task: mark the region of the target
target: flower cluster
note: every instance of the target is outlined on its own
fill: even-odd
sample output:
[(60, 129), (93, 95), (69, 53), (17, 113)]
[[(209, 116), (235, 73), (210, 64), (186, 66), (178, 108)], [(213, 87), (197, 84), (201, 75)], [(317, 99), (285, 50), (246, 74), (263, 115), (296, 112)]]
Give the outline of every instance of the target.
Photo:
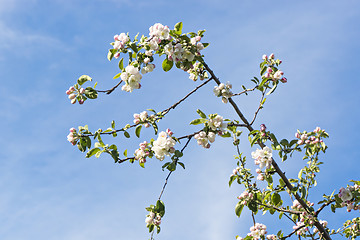
[(73, 87), (75, 86), (71, 86), (66, 92), (66, 95), (67, 93), (69, 99), (71, 100), (71, 104), (75, 104), (77, 100), (77, 96), (80, 97), (79, 102), (78, 100), (79, 104), (83, 104), (84, 102), (84, 100), (82, 96), (85, 92), (85, 89), (83, 88), (78, 89), (78, 90)]
[(269, 147), (265, 147), (262, 149), (257, 149), (256, 151), (251, 153), (252, 157), (255, 161), (254, 161), (256, 165), (259, 165), (260, 169), (261, 169), (266, 166), (266, 168), (270, 168), (272, 161), (272, 149), (269, 148)]
[(139, 144), (139, 149), (135, 150), (135, 160), (138, 160), (140, 164), (141, 163), (145, 163), (146, 161), (146, 157), (150, 156), (151, 154), (150, 144), (145, 141), (144, 142)]
[(258, 240), (264, 237), (267, 232), (266, 229), (267, 228), (264, 224), (256, 223), (254, 226), (250, 227), (250, 233), (246, 234), (249, 236), (253, 237), (254, 240)]
[(75, 145), (77, 141), (79, 138), (78, 134), (77, 133), (75, 128), (71, 128), (70, 131), (70, 132), (67, 137), (67, 140), (73, 145)]
[(216, 134), (220, 135), (224, 134), (227, 124), (224, 120), (222, 116), (215, 114), (213, 115), (209, 115), (212, 117), (206, 121), (204, 130), (199, 132), (200, 133), (195, 134), (194, 138), (196, 139), (198, 144), (205, 148), (210, 148), (210, 143), (213, 143), (215, 140)]
[(164, 161), (165, 155), (170, 157), (170, 153), (174, 153), (175, 152), (175, 148), (174, 148), (176, 141), (171, 137), (173, 133), (172, 134), (171, 130), (167, 129), (166, 132), (163, 131), (159, 133), (159, 135), (157, 140), (153, 142), (153, 145), (151, 149), (154, 153), (156, 158), (162, 161), (163, 159)]
[(237, 198), (241, 201), (240, 204), (245, 205), (250, 201), (253, 199), (253, 193), (249, 193), (249, 192), (245, 190), (241, 195), (237, 197)]
[[(129, 36), (127, 34), (123, 33), (119, 34), (121, 35), (115, 35), (114, 38), (113, 48), (117, 50), (120, 50), (124, 48), (125, 44), (129, 42), (130, 40)], [(120, 52), (116, 52), (114, 56), (116, 58), (118, 58), (120, 56)]]
[(191, 65), (189, 69), (184, 68), (183, 70), (186, 70), (189, 75), (189, 79), (196, 81), (199, 77), (201, 81), (202, 80), (208, 78), (207, 72), (206, 72), (204, 67), (202, 63), (198, 62), (194, 63), (196, 64)]
[(319, 127), (316, 127), (313, 132), (307, 133), (308, 132), (301, 133), (297, 132), (296, 134), (295, 132), (295, 137), (299, 139), (297, 143), (300, 145), (304, 145), (302, 144), (309, 145), (315, 145), (320, 143), (323, 142), (320, 138), (320, 134), (325, 133), (325, 130), (323, 130)]
[(153, 38), (151, 39), (157, 42), (160, 40), (161, 43), (161, 40), (170, 40), (171, 38), (170, 34), (169, 36), (170, 30), (168, 26), (163, 26), (162, 24), (158, 23), (155, 24), (149, 28), (149, 35)]
[(196, 139), (198, 144), (205, 148), (210, 148), (210, 143), (213, 143), (215, 140), (216, 135), (215, 133), (210, 131), (207, 134), (205, 131), (201, 131), (200, 133), (195, 134), (194, 138)]
[(222, 83), (217, 86), (215, 86), (213, 91), (214, 91), (215, 96), (220, 97), (222, 97), (222, 101), (223, 103), (227, 103), (229, 98), (233, 96), (233, 93), (231, 92), (232, 84), (229, 82), (227, 82), (226, 85)]
[(225, 123), (223, 117), (219, 115), (217, 115), (213, 118), (210, 118), (208, 122), (208, 124), (211, 130), (215, 131), (218, 130), (218, 132), (220, 135), (224, 132), (226, 127), (227, 127), (227, 123)]
[(152, 120), (156, 117), (154, 115), (148, 116), (148, 113), (145, 111), (144, 111), (139, 114), (137, 114), (137, 113), (133, 115), (134, 119), (133, 121), (135, 124), (139, 124), (139, 123), (143, 124), (146, 128), (150, 127), (150, 125), (149, 121), (154, 121)]
[(263, 55), (262, 59), (264, 60), (264, 64), (268, 65), (267, 66), (266, 71), (262, 77), (265, 79), (270, 79), (275, 82), (279, 81), (279, 80), (284, 83), (288, 82), (286, 81), (288, 80), (284, 77), (283, 76), (284, 73), (280, 70), (279, 70), (274, 66), (279, 66), (282, 62), (282, 61), (278, 59), (276, 61), (273, 53), (268, 57), (267, 55)]
[(353, 186), (349, 186), (346, 188), (340, 188), (338, 195), (339, 197), (342, 201), (341, 206), (344, 207), (346, 206), (348, 212), (351, 212), (351, 210), (358, 210), (358, 208), (360, 212), (360, 205), (356, 204), (357, 203), (353, 200), (354, 198), (353, 192), (354, 194), (357, 190), (359, 193), (360, 189), (360, 186), (356, 184)]
[(132, 65), (128, 65), (125, 69), (125, 72), (122, 72), (120, 76), (121, 78), (125, 83), (126, 84), (122, 86), (122, 90), (124, 91), (131, 92), (135, 89), (139, 89), (141, 87), (140, 80), (142, 79), (142, 75), (139, 73), (139, 69), (136, 67)]
[(157, 213), (151, 212), (147, 215), (147, 216), (145, 220), (146, 225), (147, 223), (147, 227), (148, 227), (153, 224), (157, 226), (159, 226), (161, 223), (161, 215)]

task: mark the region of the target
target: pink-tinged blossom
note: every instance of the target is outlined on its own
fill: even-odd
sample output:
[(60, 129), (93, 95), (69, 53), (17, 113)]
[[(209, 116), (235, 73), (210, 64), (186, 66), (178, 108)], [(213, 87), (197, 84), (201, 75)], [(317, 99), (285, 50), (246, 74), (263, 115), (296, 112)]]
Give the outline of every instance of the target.
[(154, 153), (156, 158), (162, 161), (163, 159), (164, 161), (165, 155), (170, 157), (170, 149), (174, 147), (176, 142), (175, 141), (172, 137), (168, 136), (169, 135), (165, 132), (163, 131), (159, 133), (158, 138), (157, 140), (153, 142), (153, 146), (151, 149)]
[(223, 122), (223, 117), (219, 115), (218, 115), (212, 119), (211, 118), (208, 122), (210, 128), (215, 131), (215, 130), (220, 129), (218, 130), (222, 131), (227, 127), (227, 123)]
[(350, 190), (347, 187), (346, 189), (342, 187), (342, 189), (341, 187), (338, 195), (344, 203), (346, 201), (350, 201), (353, 197), (353, 196)]
[(276, 71), (274, 75), (274, 79), (277, 80), (281, 79), (283, 74), (285, 74), (281, 71), (279, 70), (277, 71)]
[(251, 153), (252, 157), (255, 161), (255, 165), (259, 165), (260, 170), (261, 169), (266, 166), (266, 168), (270, 168), (272, 161), (272, 149), (269, 148), (269, 147), (265, 147), (262, 149), (257, 149), (256, 151)]
[(149, 28), (150, 33), (148, 34), (152, 37), (157, 37), (162, 40), (167, 40), (169, 38), (170, 28), (169, 30), (168, 26), (165, 26), (159, 23), (157, 23), (155, 24)]
[(263, 60), (267, 60), (268, 56), (267, 58), (267, 55), (264, 54), (262, 57)]
[(125, 72), (121, 73), (120, 77), (125, 83), (126, 84), (122, 86), (122, 90), (124, 91), (131, 92), (135, 89), (139, 89), (141, 87), (140, 82), (141, 78), (142, 80), (142, 76), (139, 72), (138, 68), (135, 67), (131, 65), (129, 65), (125, 68)]
[(247, 235), (253, 237), (254, 240), (258, 240), (265, 236), (266, 232), (267, 234), (266, 228), (267, 228), (264, 224), (256, 223), (254, 226), (250, 227), (250, 231), (252, 231)]
[(73, 93), (69, 95), (68, 98), (70, 99), (74, 99), (76, 96), (77, 95)]

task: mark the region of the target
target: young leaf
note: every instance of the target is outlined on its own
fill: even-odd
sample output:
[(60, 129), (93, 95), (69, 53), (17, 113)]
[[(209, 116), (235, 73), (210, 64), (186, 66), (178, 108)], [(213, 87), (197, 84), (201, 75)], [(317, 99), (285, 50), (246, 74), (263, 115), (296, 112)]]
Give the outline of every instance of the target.
[(120, 70), (123, 70), (124, 69), (123, 62), (124, 59), (122, 57), (121, 60), (120, 60), (118, 65)]
[(140, 133), (142, 128), (142, 125), (138, 125), (135, 130), (135, 133), (138, 138), (140, 137)]
[(171, 61), (167, 58), (165, 59), (164, 60), (162, 64), (162, 67), (165, 72), (169, 71), (173, 66), (173, 61)]
[(99, 151), (101, 150), (98, 148), (94, 148), (89, 151), (88, 152), (86, 155), (86, 158), (89, 158), (94, 155)]
[(174, 27), (174, 30), (176, 34), (181, 35), (182, 34), (182, 30), (183, 24), (182, 22), (178, 22)]
[(235, 212), (236, 216), (240, 217), (241, 213), (243, 209), (244, 205), (243, 205), (239, 202), (238, 202), (235, 208)]
[(126, 131), (124, 131), (124, 135), (126, 138), (130, 138), (130, 134)]
[(207, 118), (205, 114), (206, 113), (204, 113), (199, 109), (197, 109), (197, 113), (201, 116), (199, 117), (206, 118)]

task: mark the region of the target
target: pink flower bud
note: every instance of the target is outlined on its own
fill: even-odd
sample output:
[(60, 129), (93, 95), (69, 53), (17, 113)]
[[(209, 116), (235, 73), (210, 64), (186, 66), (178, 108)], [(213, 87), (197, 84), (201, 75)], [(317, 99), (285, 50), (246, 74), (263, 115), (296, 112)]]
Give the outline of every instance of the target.
[(173, 134), (173, 133), (170, 129), (166, 129), (166, 133), (170, 136), (174, 135)]
[(82, 100), (81, 98), (79, 101), (79, 105), (80, 103), (82, 105), (84, 102), (83, 98)]
[(73, 93), (69, 95), (68, 98), (70, 99), (74, 99), (76, 96), (77, 95)]
[(262, 57), (263, 60), (267, 60), (267, 55), (264, 54)]
[(270, 78), (271, 77), (269, 73), (265, 73), (264, 76), (264, 78)]
[(133, 120), (134, 124), (139, 124), (140, 123), (140, 119), (135, 119)]
[(72, 92), (73, 91), (67, 90), (66, 93), (68, 95), (70, 95)]
[(150, 127), (150, 124), (149, 123), (145, 123), (144, 125), (146, 128)]
[(300, 134), (297, 132), (296, 134), (295, 132), (295, 137), (298, 138), (300, 138)]
[(283, 77), (283, 78), (279, 80), (283, 83), (287, 83), (287, 78)]
[(75, 92), (75, 89), (72, 85), (69, 89), (69, 91), (73, 92), (74, 90)]
[(274, 57), (275, 57), (273, 53), (269, 56), (270, 59), (274, 59)]
[(260, 131), (265, 131), (266, 129), (266, 128), (265, 124), (261, 124), (260, 127)]
[(120, 52), (117, 52), (114, 54), (114, 58), (118, 59), (120, 55)]
[(268, 73), (272, 73), (273, 71), (271, 67), (268, 67), (267, 70)]
[(200, 36), (196, 36), (195, 39), (198, 43), (201, 39), (201, 37)]
[(76, 103), (76, 99), (75, 98), (71, 100), (71, 104), (75, 104)]

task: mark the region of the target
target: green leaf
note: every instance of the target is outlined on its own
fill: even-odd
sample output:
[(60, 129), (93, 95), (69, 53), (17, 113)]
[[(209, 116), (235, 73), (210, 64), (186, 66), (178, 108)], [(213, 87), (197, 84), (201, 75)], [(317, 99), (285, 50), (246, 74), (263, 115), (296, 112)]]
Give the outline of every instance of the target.
[(208, 47), (210, 44), (211, 43), (203, 43), (204, 48)]
[(276, 206), (280, 203), (281, 199), (280, 195), (278, 193), (274, 193), (271, 198), (271, 202)]
[(183, 167), (184, 170), (185, 168), (185, 167), (184, 163), (180, 162), (177, 163), (182, 167)]
[(124, 69), (123, 62), (124, 59), (122, 57), (121, 60), (120, 60), (118, 65), (120, 70), (123, 70)]
[(243, 203), (242, 205), (241, 202), (238, 202), (236, 206), (235, 207), (235, 212), (236, 216), (240, 217), (242, 211), (244, 207)]
[(208, 120), (201, 118), (203, 119), (196, 119), (190, 122), (190, 125), (197, 125), (203, 123), (204, 123)]
[(138, 138), (140, 137), (140, 133), (142, 128), (142, 125), (138, 125), (135, 130), (135, 133)]
[(114, 119), (111, 123), (111, 126), (114, 130), (115, 128), (115, 123)]
[(205, 114), (206, 113), (204, 113), (199, 109), (196, 110), (196, 111), (199, 115), (199, 116), (203, 118), (207, 118)]
[(123, 153), (124, 156), (127, 157), (127, 148)]
[(98, 94), (96, 90), (90, 87), (87, 87), (85, 90), (84, 95), (85, 93), (85, 96), (91, 99), (96, 99), (98, 96)]
[(91, 150), (87, 152), (86, 157), (87, 158), (89, 158), (94, 155), (99, 151), (101, 150), (98, 148), (95, 148), (91, 149)]
[(109, 51), (107, 55), (107, 58), (110, 62), (114, 56), (114, 55), (117, 51), (117, 49), (109, 49)]
[(268, 68), (264, 65), (261, 69), (260, 73), (261, 77), (265, 72), (267, 69)]
[(113, 78), (114, 79), (116, 79), (120, 77), (121, 73), (116, 74)]
[(173, 61), (171, 61), (167, 58), (165, 58), (162, 64), (162, 67), (165, 72), (169, 71), (173, 66)]
[(124, 135), (126, 138), (130, 138), (130, 134), (126, 131), (124, 131)]
[(86, 75), (83, 75), (79, 77), (77, 81), (77, 82), (80, 86), (84, 84), (84, 83), (88, 81), (92, 81), (92, 78), (90, 76)]
[(176, 25), (174, 26), (174, 30), (176, 34), (181, 35), (182, 34), (182, 30), (183, 24), (182, 22), (180, 22), (176, 23)]

